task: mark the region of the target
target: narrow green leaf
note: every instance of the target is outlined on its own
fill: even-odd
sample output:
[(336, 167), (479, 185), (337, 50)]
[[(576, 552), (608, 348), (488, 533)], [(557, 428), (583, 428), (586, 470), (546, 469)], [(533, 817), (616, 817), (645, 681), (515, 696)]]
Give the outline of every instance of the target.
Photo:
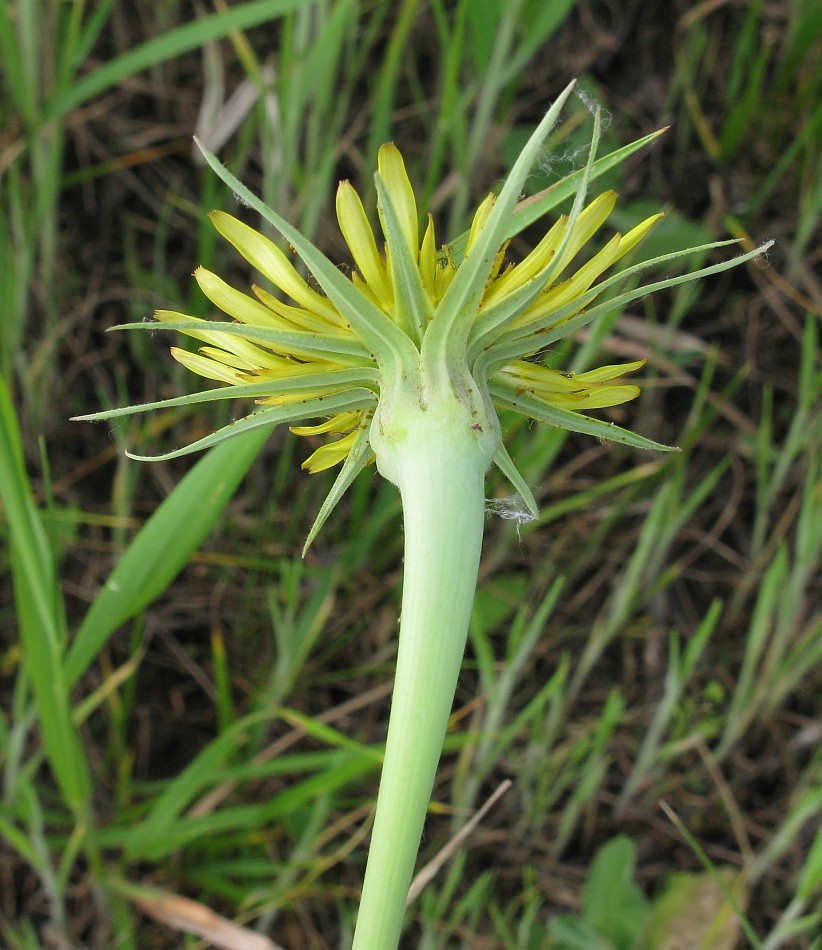
[[(148, 814), (132, 834), (123, 835), (116, 829), (112, 829), (121, 844), (125, 844), (131, 857), (158, 859), (184, 843), (204, 835), (246, 828), (260, 828), (265, 821), (282, 814), (322, 792), (331, 790), (343, 782), (343, 776), (354, 777), (378, 766), (381, 759), (378, 751), (354, 741), (335, 730), (287, 708), (273, 708), (252, 713), (238, 720), (209, 743), (164, 790), (154, 801)], [(222, 770), (241, 744), (245, 735), (256, 725), (275, 718), (298, 724), (317, 739), (342, 751), (342, 755), (333, 759), (314, 775), (303, 781), (294, 783), (284, 792), (260, 806), (225, 807), (210, 815), (184, 818), (183, 813), (199, 795), (218, 784), (223, 778)]]
[(293, 10), (313, 4), (312, 0), (255, 0), (255, 2), (242, 3), (224, 11), (204, 16), (161, 35), (105, 63), (73, 84), (53, 100), (44, 115), (47, 120), (59, 118), (123, 80), (151, 67), (228, 35), (233, 31), (244, 30), (266, 22), (271, 22)]
[(504, 68), (503, 77), (505, 84), (522, 75), (529, 65), (530, 61), (539, 48), (543, 46), (575, 7), (575, 0), (553, 0), (549, 4), (542, 0), (530, 0), (520, 14), (521, 22), (527, 25), (527, 29), (519, 40), (518, 46)]
[(32, 122), (36, 112), (37, 83), (31, 82), (29, 72), (33, 64), (26, 61), (25, 50), (20, 35), (23, 30), (21, 19), (35, 11), (33, 5), (27, 12), (3, 2), (0, 6), (0, 52), (2, 56), (8, 99), (6, 104), (10, 107), (13, 103), (25, 121)]
[(0, 376), (0, 491), (10, 532), (12, 572), (20, 635), (25, 657), (25, 671), (32, 684), (46, 755), (66, 803), (80, 816), (86, 811), (91, 791), (91, 778), (85, 754), (73, 721), (68, 681), (63, 664), (66, 626), (54, 557), (39, 514), (25, 469), (21, 436), (15, 411), (5, 382)]
[(75, 683), (93, 661), (105, 642), (117, 628), (141, 611), (167, 588), (213, 527), (273, 428), (269, 425), (240, 435), (230, 443), (218, 446), (196, 464), (146, 523), (126, 550), (83, 620), (67, 656), (66, 677), (69, 685)]
[(125, 847), (129, 858), (160, 862), (170, 854), (194, 842), (205, 840), (213, 843), (216, 836), (223, 834), (241, 834), (245, 839), (250, 834), (257, 834), (272, 822), (292, 812), (318, 797), (352, 785), (355, 780), (378, 769), (375, 763), (369, 756), (339, 751), (336, 758), (338, 765), (329, 765), (325, 770), (293, 784), (263, 803), (256, 805), (228, 806), (206, 815), (195, 817), (182, 817), (172, 822), (158, 833), (146, 834), (142, 827), (115, 827), (100, 834), (101, 845)]
[(797, 894), (809, 902), (822, 887), (822, 827), (816, 833), (808, 853), (797, 887)]
[(29, 836), (6, 818), (0, 815), (0, 838), (17, 852), (19, 856), (34, 869), (44, 874), (48, 873), (43, 856), (32, 844)]
[(103, 0), (92, 11), (80, 29), (80, 14), (77, 25), (79, 30), (73, 42), (69, 43), (61, 50), (62, 55), (59, 72), (61, 88), (65, 88), (72, 80), (77, 71), (87, 60), (104, 26), (108, 20), (117, 0)]
[(345, 734), (311, 716), (294, 709), (284, 707), (276, 710), (279, 718), (293, 726), (305, 731), (307, 735), (328, 746), (352, 752), (360, 756), (367, 757), (376, 764), (382, 764), (383, 756), (380, 751), (351, 738)]
[(184, 769), (170, 781), (161, 794), (155, 798), (148, 813), (141, 823), (141, 837), (149, 838), (162, 836), (201, 792), (212, 787), (222, 780), (221, 770), (242, 743), (243, 736), (257, 724), (278, 718), (280, 711), (275, 708), (257, 711), (242, 717), (216, 737), (192, 759)]

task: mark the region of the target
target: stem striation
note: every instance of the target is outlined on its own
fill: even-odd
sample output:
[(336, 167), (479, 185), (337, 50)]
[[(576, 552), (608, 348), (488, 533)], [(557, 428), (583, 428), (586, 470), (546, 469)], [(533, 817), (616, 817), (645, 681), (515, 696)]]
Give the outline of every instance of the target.
[(484, 515), (484, 477), (492, 456), (471, 422), (472, 416), (457, 399), (445, 404), (401, 411), (399, 423), (374, 440), (380, 471), (397, 484), (402, 496), (405, 536), (405, 560), (398, 657), (384, 762), (353, 950), (395, 950), (399, 943), (408, 893), (463, 656), (476, 584), (482, 543)]

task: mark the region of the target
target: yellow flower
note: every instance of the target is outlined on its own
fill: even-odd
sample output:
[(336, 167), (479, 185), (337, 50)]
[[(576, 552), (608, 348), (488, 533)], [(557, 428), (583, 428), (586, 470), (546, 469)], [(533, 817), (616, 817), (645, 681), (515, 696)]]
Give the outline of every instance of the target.
[[(264, 343), (209, 327), (208, 321), (182, 332), (208, 343), (196, 354), (174, 347), (171, 355), (196, 374), (228, 384), (271, 383), (271, 395), (258, 395), (259, 405), (280, 405), (348, 391), (365, 380), (340, 375), (346, 370), (370, 367), (376, 372), (369, 384), (375, 406), (332, 413), (322, 424), (292, 427), (293, 432), (306, 436), (330, 434), (336, 437), (311, 455), (302, 466), (315, 473), (345, 461), (361, 433), (368, 429), (379, 395), (379, 360), (368, 352), (368, 344), (328, 297), (313, 289), (274, 242), (232, 216), (220, 211), (210, 214), (213, 225), (288, 302), (253, 284), (251, 297), (231, 287), (213, 273), (198, 267), (194, 277), (209, 300), (237, 323), (247, 327), (321, 335), (352, 344), (345, 353), (311, 351), (284, 336), (275, 343)], [(641, 367), (642, 361), (577, 374), (557, 372), (536, 361), (547, 333), (568, 321), (597, 296), (588, 293), (599, 277), (643, 239), (661, 215), (651, 216), (625, 235), (615, 234), (599, 252), (574, 267), (586, 244), (599, 232), (616, 204), (616, 193), (607, 191), (588, 203), (569, 228), (568, 216), (560, 217), (533, 251), (519, 263), (506, 263), (507, 240), (496, 252), (494, 265), (469, 328), (469, 345), (477, 354), (501, 336), (529, 341), (521, 355), (488, 374), (496, 407), (517, 409), (518, 398), (527, 395), (549, 409), (582, 410), (614, 406), (634, 398), (640, 390), (621, 381), (623, 376)], [(380, 249), (358, 194), (348, 181), (340, 182), (336, 200), (337, 220), (356, 267), (349, 276), (354, 287), (419, 346), (458, 269), (448, 246), (438, 247), (431, 215), (420, 239), (416, 200), (400, 151), (391, 143), (380, 148), (378, 170), (400, 223), (399, 237), (407, 247), (396, 248), (382, 208), (380, 214), (385, 243)], [(415, 308), (408, 305), (414, 296), (403, 292), (403, 275), (394, 258), (407, 251), (414, 261), (423, 292)], [(470, 255), (496, 200), (491, 195), (476, 210), (464, 253)], [(517, 307), (517, 295), (542, 276), (544, 285), (532, 301)], [(193, 319), (172, 311), (158, 311), (157, 319), (173, 323)], [(284, 391), (281, 383), (299, 384), (301, 378), (307, 383)]]
[[(595, 162), (599, 133), (598, 114), (587, 164), (538, 197), (520, 202), (522, 188), (540, 148), (572, 90), (572, 83), (560, 94), (523, 149), (498, 195), (489, 195), (477, 208), (467, 237), (439, 246), (430, 214), (421, 232), (416, 200), (401, 154), (392, 143), (381, 147), (375, 179), (382, 240), (376, 239), (357, 191), (347, 182), (340, 183), (336, 203), (337, 220), (355, 266), (348, 277), (292, 226), (245, 187), (201, 144), (204, 159), (241, 200), (268, 221), (301, 259), (311, 278), (306, 280), (283, 251), (257, 231), (225, 212), (212, 212), (210, 221), (269, 285), (243, 293), (202, 267), (194, 273), (200, 288), (227, 319), (202, 320), (164, 309), (155, 316), (168, 329), (184, 333), (204, 344), (197, 353), (175, 347), (171, 354), (190, 370), (223, 386), (161, 401), (100, 412), (77, 418), (101, 420), (148, 410), (225, 399), (253, 399), (259, 408), (224, 428), (157, 458), (170, 458), (205, 449), (250, 429), (288, 423), (299, 436), (331, 436), (303, 464), (312, 472), (342, 466), (309, 534), (309, 544), (355, 476), (375, 458), (382, 474), (397, 484), (402, 457), (394, 449), (423, 433), (429, 445), (459, 443), (483, 470), (492, 462), (508, 477), (534, 517), (537, 512), (533, 495), (504, 448), (497, 412), (506, 409), (547, 424), (644, 449), (670, 448), (585, 413), (633, 400), (640, 390), (623, 377), (641, 367), (643, 360), (573, 374), (545, 366), (540, 357), (559, 339), (650, 292), (725, 270), (761, 254), (769, 244), (733, 259), (647, 285), (629, 279), (649, 268), (735, 242), (719, 242), (662, 255), (607, 273), (648, 234), (661, 215), (653, 215), (623, 235), (614, 233), (595, 254), (585, 250), (613, 212), (617, 195), (609, 190), (586, 202), (589, 183), (655, 137), (651, 135)], [(516, 264), (509, 259), (509, 238), (573, 195), (570, 211), (557, 219), (531, 253)], [(144, 329), (152, 324), (139, 323), (122, 328)]]

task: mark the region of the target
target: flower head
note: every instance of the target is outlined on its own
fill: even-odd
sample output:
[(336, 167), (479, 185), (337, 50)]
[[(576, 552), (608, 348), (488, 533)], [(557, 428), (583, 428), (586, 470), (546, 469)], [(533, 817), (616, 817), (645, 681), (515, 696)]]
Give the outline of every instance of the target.
[[(210, 328), (208, 323), (182, 331), (206, 344), (196, 353), (173, 346), (172, 356), (198, 375), (232, 385), (260, 384), (263, 389), (255, 401), (261, 405), (286, 405), (365, 388), (373, 393), (373, 405), (330, 412), (323, 423), (290, 427), (295, 434), (333, 436), (302, 464), (313, 473), (342, 463), (356, 447), (359, 432), (367, 432), (380, 394), (380, 364), (356, 330), (329, 298), (313, 290), (275, 243), (231, 215), (217, 211), (209, 215), (214, 226), (286, 300), (252, 284), (252, 296), (241, 293), (204, 268), (195, 270), (196, 281), (212, 303), (239, 324), (235, 334)], [(621, 378), (642, 366), (643, 360), (574, 375), (547, 368), (533, 358), (543, 347), (542, 336), (576, 314), (592, 298), (583, 296), (606, 270), (641, 241), (661, 215), (653, 215), (625, 235), (615, 234), (601, 251), (576, 268), (573, 264), (588, 241), (600, 230), (617, 201), (615, 192), (606, 192), (587, 204), (571, 227), (567, 216), (561, 216), (536, 248), (520, 264), (506, 263), (507, 240), (498, 250), (470, 328), (474, 343), (487, 338), (529, 339), (527, 351), (489, 374), (487, 382), (497, 389), (496, 403), (501, 407), (517, 408), (516, 394), (528, 396), (548, 409), (584, 410), (618, 405), (635, 397), (640, 390)], [(391, 143), (380, 148), (378, 169), (399, 219), (399, 234), (393, 233), (380, 214), (385, 243), (380, 249), (359, 196), (348, 180), (339, 184), (336, 203), (338, 224), (356, 265), (350, 276), (353, 288), (398, 327), (418, 349), (458, 269), (448, 245), (438, 247), (432, 216), (420, 240), (416, 200), (400, 151)], [(422, 306), (413, 310), (393, 260), (402, 254), (412, 257)], [(491, 194), (475, 213), (465, 252), (469, 255), (495, 200)], [(309, 349), (286, 335), (297, 332), (339, 341), (341, 348)], [(268, 343), (244, 338), (242, 326), (277, 331), (285, 335)], [(542, 276), (544, 287), (525, 306), (516, 306), (516, 293)], [(157, 319), (166, 322), (193, 320), (173, 311), (158, 311)], [(510, 332), (493, 333), (503, 320)], [(393, 246), (398, 236), (405, 247)]]
[[(643, 360), (573, 374), (544, 366), (539, 357), (553, 342), (649, 291), (698, 274), (613, 294), (616, 283), (642, 268), (692, 252), (693, 248), (609, 274), (609, 270), (644, 239), (662, 215), (650, 216), (625, 234), (614, 233), (597, 253), (585, 254), (588, 244), (603, 229), (618, 197), (610, 190), (588, 201), (587, 186), (607, 165), (596, 161), (598, 119), (587, 166), (556, 185), (537, 202), (519, 202), (520, 191), (541, 144), (569, 93), (570, 86), (553, 106), (524, 149), (498, 196), (491, 194), (478, 207), (465, 241), (439, 245), (432, 216), (421, 231), (415, 195), (399, 150), (391, 143), (380, 148), (376, 178), (381, 239), (376, 238), (359, 195), (348, 181), (340, 182), (336, 200), (337, 221), (355, 266), (347, 277), (301, 234), (247, 190), (204, 148), (205, 159), (245, 202), (263, 214), (300, 257), (314, 280), (307, 281), (277, 244), (226, 212), (212, 211), (211, 222), (267, 283), (244, 294), (201, 266), (194, 273), (201, 290), (228, 320), (201, 320), (165, 309), (155, 315), (161, 323), (204, 343), (196, 353), (174, 346), (171, 355), (193, 372), (225, 385), (220, 389), (84, 418), (106, 418), (126, 412), (221, 398), (247, 397), (260, 407), (243, 420), (162, 458), (196, 451), (250, 427), (286, 421), (297, 435), (329, 437), (303, 464), (311, 473), (342, 465), (339, 477), (311, 532), (309, 541), (358, 472), (375, 457), (386, 475), (380, 456), (396, 420), (396, 406), (457, 407), (458, 425), (470, 428), (536, 515), (536, 504), (501, 443), (497, 410), (506, 409), (549, 424), (645, 448), (668, 448), (585, 413), (633, 400), (640, 390), (624, 378), (642, 366)], [(563, 194), (575, 196), (570, 212), (557, 218), (533, 251), (516, 264), (508, 258), (510, 236), (556, 204)], [(650, 137), (617, 153), (618, 161)]]

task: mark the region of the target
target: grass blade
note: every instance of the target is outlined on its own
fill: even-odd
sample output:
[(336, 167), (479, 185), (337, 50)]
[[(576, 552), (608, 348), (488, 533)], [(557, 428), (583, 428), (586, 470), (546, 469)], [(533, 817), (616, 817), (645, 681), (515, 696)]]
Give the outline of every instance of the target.
[(122, 624), (137, 614), (167, 588), (215, 524), (274, 426), (265, 426), (242, 434), (216, 447), (197, 463), (146, 523), (125, 552), (86, 615), (68, 654), (66, 666), (66, 680), (70, 686), (82, 675), (111, 634)]
[(225, 37), (233, 31), (244, 30), (275, 19), (304, 5), (306, 0), (255, 0), (218, 13), (206, 16), (167, 32), (115, 58), (82, 78), (55, 99), (45, 113), (46, 120), (59, 118), (123, 80), (151, 67), (187, 52), (201, 47), (208, 42)]
[(0, 490), (11, 535), (11, 560), (20, 635), (25, 655), (25, 668), (32, 685), (47, 758), (66, 802), (79, 817), (86, 811), (91, 791), (91, 779), (85, 755), (72, 718), (68, 679), (63, 666), (66, 627), (54, 556), (36, 506), (25, 468), (21, 436), (14, 407), (4, 381), (0, 378)]

